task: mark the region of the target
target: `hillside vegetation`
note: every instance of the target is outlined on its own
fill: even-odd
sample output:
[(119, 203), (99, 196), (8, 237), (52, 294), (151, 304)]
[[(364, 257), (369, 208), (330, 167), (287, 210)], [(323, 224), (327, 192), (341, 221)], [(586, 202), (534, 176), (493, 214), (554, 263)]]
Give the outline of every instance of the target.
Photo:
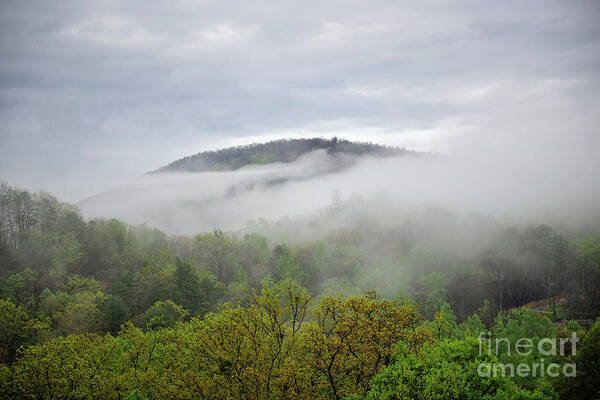
[[(461, 216), (445, 210), (429, 210), (400, 219), (377, 219), (371, 212), (386, 207), (358, 199), (334, 201), (331, 207), (302, 220), (254, 221), (242, 232), (211, 231), (191, 236), (171, 236), (147, 226), (131, 226), (114, 219), (84, 220), (75, 208), (45, 193), (34, 194), (2, 184), (0, 190), (0, 399), (345, 399), (530, 399), (581, 398), (600, 391), (597, 360), (600, 355), (600, 322), (587, 331), (571, 319), (594, 318), (600, 314), (600, 235), (560, 231), (549, 226), (511, 227), (482, 216)], [(580, 337), (577, 356), (546, 357), (537, 350), (523, 357), (502, 347), (497, 354), (480, 353), (479, 332), (490, 332), (491, 338), (530, 338), (537, 345), (542, 339)], [(528, 376), (478, 376), (477, 369), (481, 363), (539, 363), (577, 363), (577, 378)], [(546, 316), (520, 306), (544, 297), (550, 304)], [(563, 296), (568, 300), (553, 308), (553, 300)]]
[(306, 139), (283, 139), (264, 143), (239, 146), (213, 151), (207, 151), (177, 160), (153, 172), (155, 173), (180, 171), (195, 172), (229, 170), (234, 170), (247, 165), (280, 162), (287, 163), (292, 162), (302, 155), (315, 150), (323, 149), (332, 154), (343, 153), (358, 155), (390, 156), (401, 155), (411, 152), (404, 149), (379, 145), (370, 143), (353, 142), (335, 137), (331, 139), (316, 138)]

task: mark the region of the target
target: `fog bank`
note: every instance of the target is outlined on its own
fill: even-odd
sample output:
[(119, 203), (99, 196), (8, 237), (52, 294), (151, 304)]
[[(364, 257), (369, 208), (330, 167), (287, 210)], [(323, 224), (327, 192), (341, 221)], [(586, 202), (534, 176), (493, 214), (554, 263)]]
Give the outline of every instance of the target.
[(119, 188), (84, 200), (78, 204), (86, 217), (115, 217), (133, 224), (147, 223), (173, 234), (191, 234), (213, 229), (236, 230), (243, 228), (249, 220), (271, 219), (311, 213), (328, 206), (334, 201), (359, 195), (365, 202), (365, 207), (376, 206), (378, 198), (385, 197), (388, 206), (381, 216), (384, 220), (390, 208), (407, 213), (419, 207), (441, 207), (456, 211), (476, 212), (521, 220), (525, 222), (562, 224), (574, 227), (593, 226), (599, 221), (600, 211), (597, 200), (600, 190), (592, 176), (579, 164), (566, 165), (559, 163), (557, 169), (544, 162), (531, 163), (525, 168), (522, 162), (485, 158), (434, 155), (404, 156), (388, 158), (333, 156), (323, 151), (314, 151), (289, 164), (278, 163), (261, 166), (250, 166), (234, 171), (158, 174), (142, 176)]

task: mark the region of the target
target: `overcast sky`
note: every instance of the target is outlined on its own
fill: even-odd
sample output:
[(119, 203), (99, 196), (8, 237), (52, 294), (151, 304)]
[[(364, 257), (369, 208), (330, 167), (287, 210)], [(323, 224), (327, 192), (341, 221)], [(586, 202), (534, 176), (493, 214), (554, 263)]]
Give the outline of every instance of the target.
[(155, 2), (151, 1), (4, 1), (0, 2), (0, 179), (17, 186), (48, 190), (65, 199), (75, 201), (181, 157), (207, 149), (283, 137), (335, 136), (447, 153), (496, 149), (496, 156), (510, 158), (512, 153), (530, 154), (544, 161), (570, 154), (563, 162), (581, 161), (590, 174), (597, 166), (600, 89), (600, 3), (596, 1), (468, 1), (450, 6), (450, 2), (404, 1), (184, 1)]

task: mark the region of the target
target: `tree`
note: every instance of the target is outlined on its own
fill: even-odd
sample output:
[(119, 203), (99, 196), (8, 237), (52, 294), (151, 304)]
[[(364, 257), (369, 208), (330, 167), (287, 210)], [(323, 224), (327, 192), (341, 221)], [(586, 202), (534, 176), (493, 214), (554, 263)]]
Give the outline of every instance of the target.
[(491, 328), (494, 322), (496, 315), (495, 310), (488, 299), (484, 299), (482, 305), (478, 310), (478, 313), (481, 317), (482, 322), (487, 329)]
[(41, 338), (42, 335), (49, 330), (50, 326), (49, 321), (33, 317), (28, 314), (22, 306), (16, 305), (9, 300), (0, 299), (0, 363), (10, 362), (13, 361), (17, 350), (22, 346), (34, 343)]
[(438, 339), (447, 338), (457, 334), (457, 329), (456, 318), (453, 311), (451, 307), (448, 303), (444, 302), (441, 306), (439, 311), (434, 314), (434, 319), (432, 324), (435, 335)]
[(144, 326), (148, 329), (154, 329), (164, 327), (172, 327), (176, 324), (174, 323), (183, 321), (189, 314), (189, 312), (170, 300), (165, 301), (158, 301), (144, 313), (142, 320)]
[(554, 381), (554, 386), (559, 394), (561, 399), (573, 400), (587, 398), (600, 398), (600, 322), (596, 322), (586, 334), (577, 349), (576, 356), (571, 356), (569, 362), (575, 362), (577, 370), (575, 377), (560, 376)]
[(460, 268), (455, 268), (450, 275), (449, 282), (447, 286), (447, 295), (448, 301), (452, 306), (456, 313), (458, 319), (463, 320), (469, 315), (476, 311), (481, 302), (481, 299), (486, 297), (487, 293), (488, 279), (482, 268), (475, 266), (465, 266)]
[(427, 318), (432, 318), (437, 311), (439, 311), (442, 306), (446, 301), (447, 297), (447, 292), (446, 287), (449, 282), (445, 275), (439, 272), (434, 272), (428, 275), (425, 275), (419, 278), (416, 283), (416, 291), (414, 295), (414, 299), (421, 307), (423, 315)]
[(174, 273), (175, 289), (173, 293), (174, 300), (184, 308), (190, 312), (191, 316), (202, 315), (211, 310), (212, 306), (222, 294), (222, 289), (221, 284), (215, 280), (213, 274), (207, 271), (200, 274), (195, 272), (190, 264), (176, 257), (176, 267)]
[(79, 268), (85, 256), (82, 246), (73, 232), (70, 232), (56, 237), (54, 245), (54, 270), (50, 272), (53, 273), (58, 277), (67, 273), (70, 274), (80, 273)]
[(13, 302), (24, 306), (30, 309), (34, 307), (36, 292), (36, 281), (38, 274), (29, 268), (25, 268), (23, 271), (10, 275), (0, 288), (0, 291), (3, 297), (9, 299)]
[(289, 248), (285, 245), (278, 245), (274, 247), (271, 263), (271, 267), (273, 278), (277, 281), (288, 279), (291, 279), (301, 283), (305, 281), (305, 276), (304, 272), (300, 270), (296, 259), (292, 254)]
[[(501, 374), (488, 376), (481, 375), (477, 372), (480, 365), (488, 365), (497, 362), (495, 356), (479, 352), (477, 338), (471, 337), (463, 340), (452, 340), (446, 339), (427, 346), (419, 353), (407, 353), (402, 347), (395, 357), (395, 361), (373, 379), (369, 391), (363, 399), (368, 400), (382, 400), (411, 399), (420, 400), (505, 399), (518, 400), (529, 399), (534, 400), (557, 399), (556, 393), (549, 387), (543, 383), (532, 392), (518, 388), (509, 377)], [(360, 399), (364, 397), (356, 396), (350, 399)]]
[[(493, 337), (504, 339), (496, 342), (496, 345), (492, 345), (492, 351), (497, 355), (500, 362), (505, 364), (510, 363), (516, 366), (521, 363), (532, 365), (539, 362), (544, 357), (539, 351), (538, 343), (543, 339), (556, 337), (556, 330), (551, 322), (548, 318), (533, 311), (527, 308), (522, 308), (513, 310), (509, 313), (502, 312), (498, 314), (495, 325), (493, 328)], [(514, 346), (521, 338), (529, 338), (533, 345), (532, 350), (529, 354), (521, 355), (514, 351), (514, 347), (511, 351), (508, 346)], [(513, 378), (520, 386), (531, 389), (535, 387), (537, 379), (530, 375), (523, 377), (517, 375)]]
[(111, 295), (101, 304), (100, 308), (103, 315), (106, 327), (110, 333), (115, 334), (118, 332), (121, 326), (127, 319), (130, 315), (130, 310), (121, 297), (117, 295)]
[(304, 289), (295, 282), (288, 280), (277, 283), (268, 280), (264, 282), (262, 292), (249, 307), (227, 305), (218, 313), (210, 313), (202, 320), (194, 318), (177, 337), (178, 348), (182, 350), (177, 355), (179, 361), (172, 371), (182, 395), (192, 398), (228, 398), (263, 399), (289, 397), (291, 388), (281, 382), (293, 363), (294, 350), (297, 345), (299, 332), (302, 327), (310, 299)]
[(100, 332), (105, 331), (106, 327), (101, 310), (101, 305), (107, 300), (107, 295), (100, 291), (81, 291), (67, 297), (67, 302), (52, 316), (56, 323), (56, 331), (63, 335), (74, 334), (80, 334), (90, 332)]
[(270, 252), (266, 238), (256, 233), (246, 233), (236, 252), (236, 263), (239, 268), (243, 270), (249, 279), (248, 283), (260, 289), (260, 283), (264, 277), (268, 272), (268, 267)]
[(459, 329), (460, 333), (459, 338), (465, 338), (463, 337), (473, 336), (477, 337), (480, 333), (485, 331), (486, 329), (483, 323), (477, 314), (472, 314), (474, 315), (468, 317), (464, 322), (459, 325)]
[(135, 314), (143, 312), (152, 306), (156, 301), (163, 301), (174, 298), (176, 287), (174, 274), (176, 267), (176, 260), (171, 253), (162, 252), (155, 256), (150, 258), (147, 264), (139, 269), (133, 276), (131, 280), (123, 280), (119, 286), (113, 290), (121, 296), (131, 308), (132, 313)]
[(600, 314), (600, 235), (595, 234), (590, 236), (577, 238), (574, 244), (576, 248), (576, 269), (572, 280), (575, 284), (568, 298), (569, 314), (575, 318), (584, 318)]
[(81, 399), (90, 398), (109, 399), (125, 397), (123, 380), (124, 376), (120, 367), (120, 347), (118, 341), (110, 335), (100, 336), (94, 334), (72, 335), (51, 340), (38, 345), (33, 345), (24, 350), (12, 369), (11, 385), (19, 391), (19, 398), (60, 399)]
[(176, 268), (174, 274), (176, 289), (175, 293), (176, 301), (192, 313), (192, 317), (196, 315), (201, 307), (203, 294), (200, 290), (200, 282), (197, 274), (192, 269), (190, 264), (183, 261), (179, 258), (176, 258)]
[(529, 262), (533, 267), (532, 273), (537, 273), (542, 281), (541, 284), (545, 291), (549, 304), (552, 308), (555, 315), (556, 313), (556, 297), (564, 291), (566, 287), (564, 274), (570, 269), (574, 256), (568, 242), (560, 235), (556, 233), (554, 229), (547, 225), (541, 225), (529, 229), (523, 234), (522, 246)]
[(364, 394), (368, 390), (369, 380), (392, 362), (392, 356), (398, 343), (402, 343), (410, 351), (416, 351), (431, 339), (428, 332), (419, 327), (420, 315), (412, 304), (391, 301), (380, 297), (374, 292), (368, 292), (365, 296), (345, 298), (341, 296), (324, 298), (314, 312), (314, 322), (308, 323), (307, 328), (303, 333), (300, 350), (304, 364), (301, 363), (296, 376), (290, 372), (290, 381), (302, 386), (296, 391), (304, 394), (304, 398), (313, 398), (324, 392), (328, 398), (340, 399), (355, 393)]
[(220, 230), (216, 229), (212, 233), (199, 235), (195, 236), (196, 249), (196, 260), (198, 264), (214, 272), (217, 280), (226, 284), (233, 280), (235, 259), (233, 251), (234, 247), (234, 241), (228, 237)]

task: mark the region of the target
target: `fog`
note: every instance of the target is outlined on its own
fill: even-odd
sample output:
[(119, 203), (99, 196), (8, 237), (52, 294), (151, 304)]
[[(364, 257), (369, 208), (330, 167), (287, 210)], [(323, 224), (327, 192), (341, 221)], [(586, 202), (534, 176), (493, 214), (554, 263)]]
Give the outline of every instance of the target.
[[(446, 1), (435, 0), (255, 1), (5, 0), (0, 2), (0, 398), (121, 398), (371, 399), (402, 392), (408, 398), (442, 398), (450, 391), (460, 398), (587, 398), (588, 393), (600, 393), (600, 377), (589, 359), (599, 359), (600, 329), (600, 0)], [(568, 358), (547, 355), (542, 342), (568, 338), (583, 345)], [(515, 353), (509, 340), (534, 342), (535, 352)], [(480, 350), (484, 339), (506, 342), (487, 355)], [(577, 365), (579, 377), (569, 380), (566, 367)], [(564, 367), (561, 377), (550, 367)]]
[[(131, 177), (114, 189), (81, 201), (79, 205), (86, 217), (116, 217), (134, 224), (147, 223), (173, 234), (190, 234), (214, 229), (235, 230), (243, 228), (249, 221), (264, 218), (275, 220), (285, 216), (296, 216), (316, 213), (331, 204), (334, 197), (345, 199), (358, 196), (384, 220), (428, 207), (439, 207), (458, 212), (476, 212), (527, 223), (548, 223), (578, 229), (598, 229), (600, 218), (598, 174), (600, 170), (600, 160), (596, 155), (600, 140), (596, 131), (600, 121), (593, 102), (586, 102), (574, 97), (573, 93), (586, 93), (584, 83), (547, 81), (535, 83), (509, 81), (494, 85), (478, 102), (485, 112), (475, 114), (468, 124), (443, 125), (436, 129), (410, 134), (432, 144), (435, 151), (390, 158), (331, 156), (321, 150), (305, 155), (293, 163), (249, 166), (238, 170), (200, 173), (154, 174)], [(386, 208), (376, 203), (382, 196), (387, 199)], [(361, 139), (348, 130), (349, 139)], [(266, 140), (274, 137), (257, 137), (256, 140)], [(383, 136), (381, 142), (389, 141)]]
[(549, 163), (581, 163), (580, 153), (592, 154), (598, 147), (598, 67), (600, 63), (600, 9), (597, 2), (503, 2), (493, 6), (475, 1), (450, 5), (427, 1), (390, 4), (386, 1), (317, 3), (248, 4), (197, 3), (181, 0), (164, 5), (129, 2), (70, 2), (61, 8), (41, 2), (1, 2), (0, 7), (0, 55), (0, 179), (34, 190), (43, 189), (71, 202), (126, 184), (133, 178), (169, 162), (200, 151), (277, 138), (334, 136), (458, 156), (516, 159), (525, 164), (544, 155)]
[(84, 200), (79, 205), (86, 217), (116, 217), (133, 224), (147, 223), (173, 234), (192, 234), (219, 228), (225, 230), (240, 230), (251, 220), (263, 219), (276, 220), (285, 216), (300, 216), (310, 214), (352, 198), (359, 198), (375, 219), (385, 220), (426, 208), (441, 208), (464, 213), (476, 212), (531, 223), (561, 224), (576, 228), (592, 227), (599, 221), (598, 184), (577, 165), (557, 170), (543, 164), (529, 165), (525, 171), (523, 164), (499, 160), (440, 155), (408, 155), (390, 158), (335, 156), (320, 150), (307, 154), (290, 164), (275, 163), (264, 166), (248, 166), (235, 171), (192, 173), (166, 173), (145, 175), (120, 188)]

